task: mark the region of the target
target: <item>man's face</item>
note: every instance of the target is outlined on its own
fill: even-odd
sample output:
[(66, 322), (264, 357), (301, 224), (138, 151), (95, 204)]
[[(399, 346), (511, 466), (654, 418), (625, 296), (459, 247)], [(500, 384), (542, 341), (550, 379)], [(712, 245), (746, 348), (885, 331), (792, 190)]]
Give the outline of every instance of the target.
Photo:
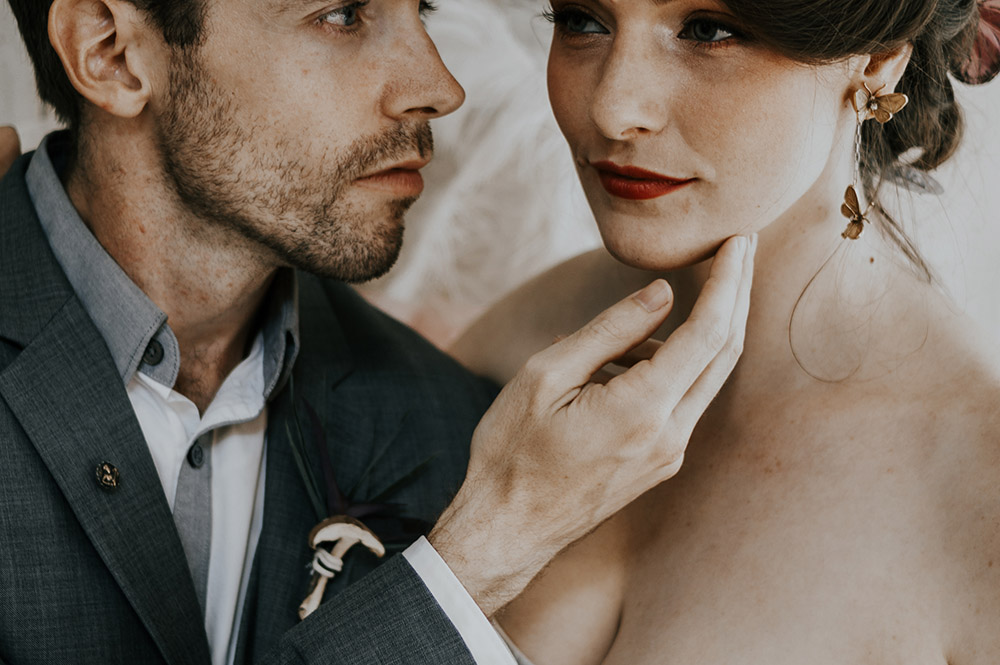
[(445, 68), (424, 29), (419, 0), (369, 0), (363, 3), (328, 0), (208, 0), (202, 45), (185, 53), (175, 55), (170, 65), (168, 93), (152, 104), (166, 176), (185, 206), (198, 217), (232, 230), (259, 246), (265, 261), (293, 266), (346, 281), (363, 281), (385, 273), (394, 262), (402, 242), (403, 216), (424, 186), (417, 170), (432, 156), (432, 140), (428, 120), (457, 109), (465, 94)]

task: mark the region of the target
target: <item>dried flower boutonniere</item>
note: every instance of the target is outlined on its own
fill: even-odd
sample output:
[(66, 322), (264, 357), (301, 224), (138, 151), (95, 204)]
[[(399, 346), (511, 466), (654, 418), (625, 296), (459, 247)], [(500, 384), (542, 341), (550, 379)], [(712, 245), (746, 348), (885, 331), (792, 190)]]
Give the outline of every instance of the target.
[[(295, 409), (293, 420), (296, 432), (286, 425), (286, 431), (296, 465), (319, 522), (309, 533), (309, 545), (315, 552), (309, 568), (312, 572), (308, 595), (299, 607), (299, 618), (304, 619), (320, 606), (328, 581), (343, 570), (345, 556), (353, 546), (360, 544), (380, 558), (389, 550), (402, 550), (418, 537), (427, 533), (432, 525), (426, 521), (401, 515), (403, 508), (401, 504), (379, 502), (423, 472), (435, 456), (431, 456), (363, 501), (355, 501), (349, 498), (372, 472), (389, 445), (383, 446), (373, 457), (365, 471), (346, 496), (339, 488), (329, 454), (326, 433), (314, 408), (304, 398), (300, 403), (309, 420), (312, 440), (322, 474), (322, 489), (307, 459), (305, 437)], [(292, 392), (292, 404), (296, 403)]]

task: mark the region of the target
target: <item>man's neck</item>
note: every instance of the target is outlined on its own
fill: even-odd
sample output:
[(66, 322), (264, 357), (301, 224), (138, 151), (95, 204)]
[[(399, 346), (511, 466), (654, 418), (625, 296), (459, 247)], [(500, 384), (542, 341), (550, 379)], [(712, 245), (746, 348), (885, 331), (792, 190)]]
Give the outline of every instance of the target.
[(228, 374), (244, 357), (255, 328), (256, 316), (275, 274), (277, 263), (262, 260), (260, 248), (234, 230), (218, 223), (197, 218), (184, 207), (176, 193), (168, 186), (154, 145), (138, 136), (115, 136), (113, 130), (101, 136), (99, 150), (84, 141), (65, 187), (79, 214), (99, 242), (137, 286), (167, 315), (180, 349), (180, 367), (174, 389), (192, 400), (203, 413)]

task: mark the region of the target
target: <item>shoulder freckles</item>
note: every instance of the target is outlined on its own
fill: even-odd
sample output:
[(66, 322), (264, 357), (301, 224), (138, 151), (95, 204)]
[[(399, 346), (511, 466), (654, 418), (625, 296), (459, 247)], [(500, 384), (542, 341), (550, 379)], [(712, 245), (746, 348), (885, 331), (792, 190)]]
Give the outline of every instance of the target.
[[(984, 469), (1000, 468), (1000, 394), (1000, 380), (980, 376), (968, 378), (960, 388), (949, 393), (943, 392), (939, 399), (932, 399), (924, 407), (933, 414), (940, 425), (935, 432), (940, 441), (956, 453), (956, 448), (964, 448), (977, 462), (977, 466)], [(1000, 482), (1000, 475), (995, 479)]]
[(980, 375), (971, 377), (963, 389), (938, 401), (926, 405), (928, 412), (937, 414), (933, 430), (936, 464), (942, 472), (942, 489), (949, 515), (948, 519), (963, 526), (962, 530), (978, 543), (987, 538), (997, 547), (998, 563), (1000, 563), (1000, 408), (1000, 380)]
[(965, 663), (998, 662), (993, 656), (1000, 654), (1000, 634), (995, 629), (1000, 617), (1000, 412), (1000, 389), (996, 385), (979, 384), (976, 391), (967, 391), (965, 400), (942, 406), (956, 410), (952, 422), (955, 428), (950, 437), (939, 433), (940, 449), (945, 453), (939, 459), (949, 460), (947, 472), (937, 494), (941, 531), (937, 540), (945, 559), (940, 569), (946, 572), (942, 596), (949, 617), (953, 618), (951, 639), (955, 652), (948, 662)]

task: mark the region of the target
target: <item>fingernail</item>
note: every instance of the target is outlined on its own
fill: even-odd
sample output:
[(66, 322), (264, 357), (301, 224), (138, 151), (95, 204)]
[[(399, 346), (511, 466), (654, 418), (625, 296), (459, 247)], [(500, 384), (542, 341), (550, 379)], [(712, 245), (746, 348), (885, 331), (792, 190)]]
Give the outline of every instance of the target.
[(671, 291), (666, 281), (660, 279), (653, 282), (640, 291), (635, 296), (636, 300), (650, 313), (660, 310), (670, 301)]
[(757, 248), (758, 244), (758, 239), (759, 237), (757, 233), (751, 234), (751, 243), (750, 245), (751, 251), (755, 252)]

